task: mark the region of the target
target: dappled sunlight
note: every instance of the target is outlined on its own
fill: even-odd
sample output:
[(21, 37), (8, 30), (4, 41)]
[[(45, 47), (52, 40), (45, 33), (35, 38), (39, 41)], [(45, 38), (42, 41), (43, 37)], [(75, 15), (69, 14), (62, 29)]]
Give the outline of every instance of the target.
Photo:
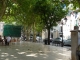
[(45, 51), (43, 52), (48, 53), (53, 52), (51, 51)]
[(38, 53), (40, 54), (38, 55), (43, 55), (47, 56), (47, 54)]
[(0, 50), (1, 52), (1, 48)]
[(13, 56), (15, 55), (10, 55), (11, 57), (16, 58), (18, 57)]
[(2, 53), (0, 54), (5, 54), (5, 55), (9, 53)]
[(40, 55), (47, 56), (49, 54), (45, 53), (49, 51), (38, 51), (39, 56)]
[(63, 49), (63, 51), (67, 51), (67, 49)]
[[(0, 49), (0, 60), (38, 60), (39, 59), (39, 60), (65, 60), (63, 58), (65, 58), (65, 57), (67, 58), (67, 57), (69, 57), (69, 56), (67, 56), (67, 54), (66, 51), (68, 50), (65, 48), (63, 49), (59, 47), (54, 47), (54, 46), (45, 46), (45, 45), (41, 45), (37, 43), (36, 45), (35, 43), (29, 43), (27, 44), (27, 43), (24, 43), (23, 45), (20, 45), (18, 44), (19, 45), (15, 44), (15, 45), (10, 45), (11, 46), (1, 47), (1, 49)], [(24, 45), (24, 46), (23, 45)], [(67, 59), (66, 60), (67, 60)]]
[(18, 54), (25, 54), (27, 52), (18, 52)]
[(13, 57), (16, 58), (18, 57)]
[(58, 53), (59, 55), (68, 56), (70, 56), (68, 54)]
[(18, 49), (14, 49), (18, 51), (20, 50)]
[(0, 57), (1, 56), (2, 57), (6, 57), (10, 55), (7, 53), (1, 53)]
[(50, 55), (46, 54), (39, 53), (40, 56), (43, 56), (43, 58), (46, 58)]
[(13, 55), (9, 55), (13, 57), (15, 56)]
[(59, 60), (64, 60), (62, 59), (56, 59)]
[(53, 53), (57, 53), (59, 51), (52, 51)]
[(46, 58), (48, 57), (44, 57), (42, 58)]
[(8, 58), (4, 59), (7, 60), (11, 60)]
[(33, 57), (37, 57), (37, 53), (33, 53), (26, 55), (27, 56)]
[(40, 52), (44, 52), (42, 51), (37, 51)]
[(7, 57), (5, 55), (1, 55), (1, 57)]

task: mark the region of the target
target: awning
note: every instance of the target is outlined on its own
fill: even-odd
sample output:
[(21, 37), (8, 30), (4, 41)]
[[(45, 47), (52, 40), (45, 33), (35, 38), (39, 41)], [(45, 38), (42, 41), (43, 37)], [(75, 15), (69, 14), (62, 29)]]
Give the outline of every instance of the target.
[(21, 26), (8, 25), (4, 25), (3, 32), (3, 36), (7, 36), (16, 37), (20, 37), (21, 35)]

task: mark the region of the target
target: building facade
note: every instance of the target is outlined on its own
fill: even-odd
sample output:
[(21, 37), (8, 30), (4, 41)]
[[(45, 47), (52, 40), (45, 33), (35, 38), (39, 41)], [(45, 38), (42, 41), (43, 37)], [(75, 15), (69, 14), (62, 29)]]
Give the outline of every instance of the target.
[(4, 22), (0, 22), (0, 35), (3, 36), (3, 30)]
[[(50, 35), (51, 33), (50, 37), (52, 38), (62, 37), (62, 31), (63, 33), (63, 38), (66, 39), (72, 38), (71, 37), (71, 32), (69, 31), (74, 30), (74, 26), (78, 26), (79, 28), (80, 29), (79, 25), (80, 27), (80, 12), (77, 13), (73, 11), (69, 12), (70, 13), (66, 16), (67, 20), (65, 22), (64, 18), (61, 20), (63, 23), (63, 29), (62, 26), (61, 22), (55, 27), (54, 26), (52, 31), (51, 29)], [(48, 38), (48, 34), (47, 30), (43, 30), (42, 33), (42, 39), (47, 38)], [(53, 36), (54, 37), (52, 37), (52, 36)]]

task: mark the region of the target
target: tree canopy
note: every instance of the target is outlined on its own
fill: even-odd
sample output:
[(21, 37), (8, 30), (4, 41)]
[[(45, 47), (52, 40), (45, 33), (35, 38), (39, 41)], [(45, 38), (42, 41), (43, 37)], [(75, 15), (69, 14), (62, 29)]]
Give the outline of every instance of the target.
[(1, 20), (3, 16), (4, 19), (2, 20), (7, 20), (5, 21), (9, 23), (13, 22), (17, 22), (17, 24), (21, 24), (23, 26), (27, 27), (27, 28), (31, 26), (32, 27), (34, 23), (35, 25), (35, 27), (34, 28), (39, 31), (40, 28), (41, 30), (40, 31), (43, 29), (41, 28), (45, 28), (49, 31), (51, 27), (56, 26), (58, 22), (59, 21), (63, 18), (64, 18), (67, 13), (67, 9), (66, 11), (65, 6), (67, 6), (72, 3), (74, 6), (74, 8), (79, 7), (80, 7), (80, 1), (78, 0), (73, 0), (75, 1), (69, 0), (30, 0), (32, 1), (28, 0), (0, 0), (0, 20)]
[[(39, 15), (40, 15), (40, 17), (42, 21), (41, 21), (44, 25), (44, 26), (48, 31), (48, 40), (50, 40), (50, 28), (57, 25), (58, 22), (61, 21), (62, 17), (63, 19), (67, 13), (67, 9), (63, 8), (65, 7), (63, 3), (58, 0), (56, 1), (58, 2), (54, 2), (53, 0), (38, 0), (35, 5), (33, 10), (34, 10), (35, 13)], [(48, 41), (48, 44), (50, 44), (50, 41)]]

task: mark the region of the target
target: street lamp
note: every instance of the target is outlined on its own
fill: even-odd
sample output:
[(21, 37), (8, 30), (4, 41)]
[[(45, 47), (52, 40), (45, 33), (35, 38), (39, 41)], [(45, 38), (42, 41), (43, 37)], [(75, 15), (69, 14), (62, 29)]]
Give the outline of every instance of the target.
[[(61, 25), (62, 23), (62, 29), (61, 27), (62, 31), (62, 40), (61, 47), (65, 46), (63, 44), (63, 27), (64, 23), (62, 19)], [(67, 19), (67, 18), (65, 17), (64, 19), (66, 23)]]
[(76, 19), (75, 23), (76, 21), (74, 28), (75, 29), (79, 29), (78, 24), (78, 19), (77, 21), (78, 17), (78, 12), (76, 11), (74, 11), (75, 15), (75, 21)]

